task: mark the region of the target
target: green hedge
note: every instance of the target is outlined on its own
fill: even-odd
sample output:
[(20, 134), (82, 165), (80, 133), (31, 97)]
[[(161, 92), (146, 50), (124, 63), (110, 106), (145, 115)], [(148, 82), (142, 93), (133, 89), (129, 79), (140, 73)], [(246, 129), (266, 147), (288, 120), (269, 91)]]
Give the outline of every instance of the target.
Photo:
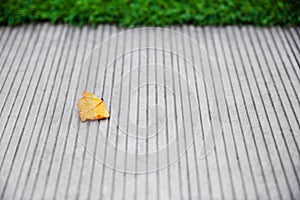
[(76, 25), (110, 23), (117, 24), (121, 26), (140, 26), (144, 25), (155, 26), (162, 26), (174, 24), (214, 25), (238, 24), (271, 25), (300, 25), (300, 0), (196, 0), (183, 1), (165, 0), (69, 0), (0, 0), (0, 25), (16, 25), (29, 22), (48, 21), (52, 23), (67, 23)]

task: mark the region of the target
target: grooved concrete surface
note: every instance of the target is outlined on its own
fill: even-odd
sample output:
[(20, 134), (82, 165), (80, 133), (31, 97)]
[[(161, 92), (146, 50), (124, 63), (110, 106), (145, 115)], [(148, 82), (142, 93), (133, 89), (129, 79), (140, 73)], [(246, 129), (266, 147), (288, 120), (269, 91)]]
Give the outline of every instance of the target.
[[(0, 28), (0, 166), (0, 199), (210, 199), (300, 199), (300, 100), (300, 74), (299, 70), (300, 52), (300, 27), (289, 27), (255, 28), (251, 26), (239, 27), (200, 27), (187, 26), (168, 29), (153, 28), (135, 29), (120, 29), (113, 26), (103, 25), (96, 28), (86, 27), (80, 28), (63, 25), (39, 24)], [(77, 112), (77, 102), (83, 90), (87, 90), (104, 99), (111, 116), (108, 120), (80, 122)]]

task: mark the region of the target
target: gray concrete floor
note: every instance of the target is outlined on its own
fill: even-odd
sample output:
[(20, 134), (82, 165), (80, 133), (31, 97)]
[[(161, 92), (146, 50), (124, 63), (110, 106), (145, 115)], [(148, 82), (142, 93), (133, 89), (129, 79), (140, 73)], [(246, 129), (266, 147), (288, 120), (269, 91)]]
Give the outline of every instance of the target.
[[(0, 27), (0, 174), (0, 199), (283, 199), (300, 199), (300, 100), (300, 74), (299, 70), (300, 52), (300, 27), (289, 27), (256, 28), (251, 26), (237, 27), (200, 27), (187, 26), (168, 29), (153, 28), (135, 29), (121, 29), (108, 25), (80, 28), (63, 25), (38, 24), (15, 27)], [(92, 92), (99, 98), (103, 97), (111, 116), (108, 120), (81, 122), (77, 112), (77, 102), (84, 90)]]

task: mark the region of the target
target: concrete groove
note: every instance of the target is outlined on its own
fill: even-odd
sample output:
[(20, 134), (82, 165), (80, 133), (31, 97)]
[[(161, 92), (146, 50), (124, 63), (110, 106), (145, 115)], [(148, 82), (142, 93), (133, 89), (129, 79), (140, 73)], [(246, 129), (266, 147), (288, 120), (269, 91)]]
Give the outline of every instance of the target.
[[(130, 29), (118, 28), (112, 25), (100, 25), (96, 29), (86, 26), (79, 28), (66, 25), (43, 24), (0, 28), (0, 94), (1, 100), (0, 127), (0, 199), (165, 199), (300, 199), (300, 119), (300, 65), (300, 27), (271, 27), (267, 28), (247, 26), (207, 27), (196, 27), (187, 25), (183, 27)], [(103, 97), (112, 117), (108, 120), (81, 122), (77, 113), (77, 102), (83, 90), (94, 92), (96, 96)]]
[[(14, 151), (14, 155), (12, 161), (12, 165), (11, 163), (10, 168), (8, 176), (5, 182), (4, 193), (7, 183), (8, 179), (10, 176), (11, 171), (11, 167), (12, 167), (16, 157), (16, 153), (18, 152), (19, 145), (22, 139), (23, 133), (24, 133), (22, 130), (22, 132), (16, 146), (16, 150)], [(40, 73), (37, 84), (39, 84), (44, 68), (46, 59), (48, 55), (49, 49), (49, 47), (46, 54), (46, 57), (43, 62), (41, 73)], [(21, 103), (22, 101), (20, 109), (22, 108), (26, 97), (29, 93), (26, 91), (30, 88), (28, 86), (25, 91), (25, 95), (23, 99), (22, 98)], [(29, 107), (28, 112), (27, 110), (25, 121), (23, 127), (26, 125), (29, 113), (33, 104), (30, 104)], [(15, 98), (13, 104), (14, 105), (19, 93), (19, 89), (22, 87), (19, 87)], [(19, 110), (16, 118), (17, 120), (20, 116), (21, 110)], [(29, 80), (29, 84), (31, 84), (33, 73), (32, 73)], [(34, 65), (34, 69), (37, 67), (37, 63), (38, 59), (37, 59)], [(16, 127), (16, 122), (13, 127), (12, 132), (13, 133)], [(34, 87), (34, 94), (35, 94), (38, 87), (36, 87), (38, 86)], [(12, 137), (11, 136), (8, 144), (9, 147), (9, 145)], [(4, 158), (5, 160), (6, 153), (5, 151)], [(42, 47), (44, 46), (44, 43), (43, 42)], [(22, 78), (22, 82), (25, 75)], [(43, 41), (46, 42), (45, 40)], [(32, 98), (31, 101), (32, 103)], [(12, 136), (13, 134), (10, 135)], [(36, 70), (32, 70), (34, 71)], [(7, 148), (8, 150), (8, 147)], [(2, 166), (2, 163), (1, 164)]]
[[(20, 179), (20, 175), (23, 174), (24, 165), (25, 161), (25, 159), (27, 156), (29, 148), (30, 145), (33, 137), (32, 133), (31, 133), (29, 141), (27, 146), (26, 149), (24, 158), (22, 162), (21, 169), (19, 170), (21, 170), (18, 176), (17, 181), (13, 194), (14, 194), (13, 199), (15, 198), (16, 192), (17, 187), (18, 189)], [(46, 88), (48, 87), (49, 80), (51, 76), (50, 75), (50, 71), (46, 81), (45, 87), (42, 89), (43, 93), (42, 92), (42, 97), (39, 103), (37, 113), (39, 113), (41, 109), (42, 103), (44, 99), (45, 95)], [(37, 122), (37, 114), (35, 114), (36, 116), (33, 124), (36, 124)], [(54, 80), (56, 80), (57, 71), (53, 71), (55, 72)], [(50, 62), (52, 66), (54, 63), (54, 59), (55, 61), (54, 57), (51, 62)], [(23, 126), (22, 131), (22, 135), (24, 131), (25, 130)], [(56, 50), (59, 50), (58, 49), (59, 47), (57, 45)], [(57, 53), (58, 51), (56, 51), (55, 55), (57, 55)], [(58, 67), (55, 68), (58, 69)], [(63, 39), (62, 41), (64, 41)], [(65, 35), (66, 37), (66, 34)], [(65, 40), (65, 37), (64, 38)], [(46, 112), (45, 113), (46, 115)]]

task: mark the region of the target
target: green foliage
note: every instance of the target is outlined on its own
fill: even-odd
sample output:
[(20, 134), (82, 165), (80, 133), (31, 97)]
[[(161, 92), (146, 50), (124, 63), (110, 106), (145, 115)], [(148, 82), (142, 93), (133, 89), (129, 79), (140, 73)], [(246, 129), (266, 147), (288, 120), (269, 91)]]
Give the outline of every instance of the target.
[(154, 26), (163, 26), (175, 24), (214, 25), (236, 24), (273, 25), (300, 25), (300, 0), (189, 0), (185, 1), (163, 0), (0, 0), (0, 25), (16, 25), (29, 22), (48, 21), (52, 23), (67, 23), (77, 25), (91, 24), (95, 25), (103, 23), (113, 23), (122, 26), (141, 26), (145, 25)]

